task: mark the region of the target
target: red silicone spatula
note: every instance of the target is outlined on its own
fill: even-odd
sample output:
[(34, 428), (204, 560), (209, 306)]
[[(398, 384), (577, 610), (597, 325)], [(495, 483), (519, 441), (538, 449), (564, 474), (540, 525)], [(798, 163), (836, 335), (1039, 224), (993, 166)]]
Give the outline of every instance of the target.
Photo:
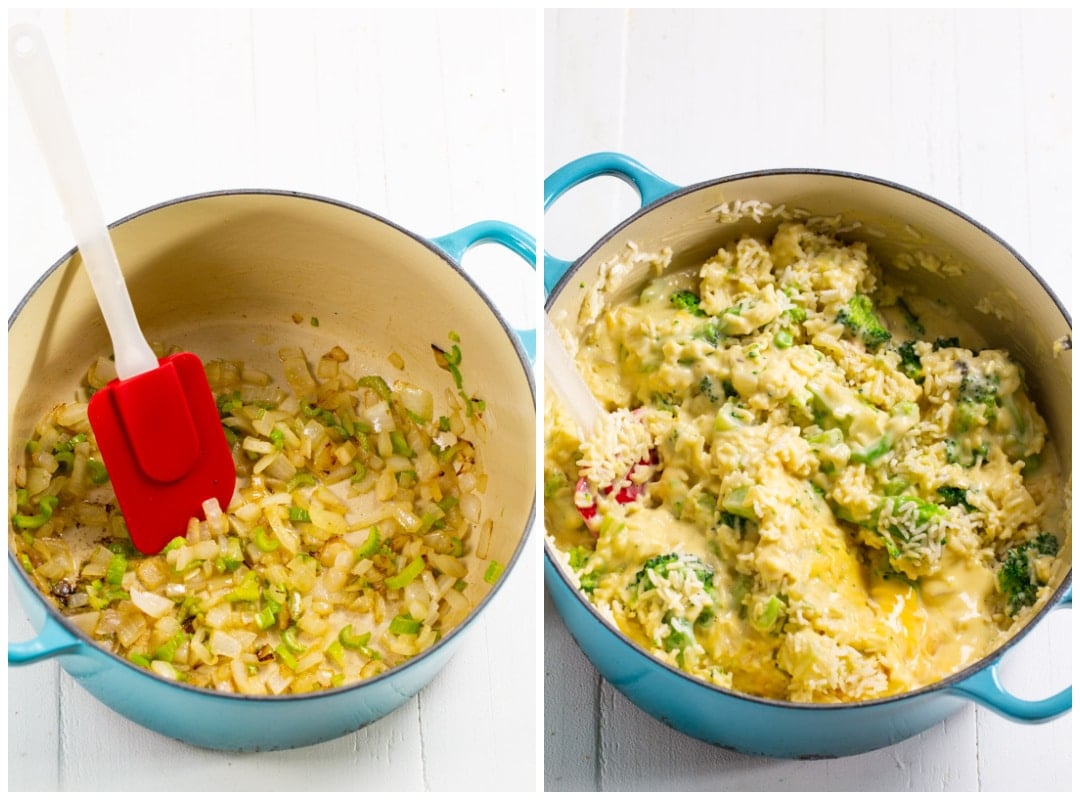
[(236, 478), (234, 463), (201, 360), (191, 353), (180, 353), (158, 361), (139, 327), (102, 211), (80, 148), (64, 97), (41, 32), (32, 25), (17, 25), (8, 32), (11, 69), (73, 233), (112, 341), (118, 378), (92, 395), (88, 412), (90, 423), (134, 546), (144, 553), (158, 553), (173, 537), (185, 535), (190, 518), (203, 516), (203, 504), (213, 497), (224, 510), (232, 497)]
[[(579, 438), (583, 441), (595, 431), (599, 417), (605, 412), (593, 395), (578, 371), (576, 365), (546, 312), (544, 316), (545, 338), (545, 376), (578, 427)], [(586, 477), (580, 476), (576, 485), (576, 501), (578, 509), (588, 528), (595, 533), (599, 526), (598, 504)], [(630, 483), (615, 494), (616, 501), (622, 504), (631, 503), (643, 493), (644, 487), (636, 483)], [(655, 453), (651, 453), (648, 459), (640, 462), (644, 465), (657, 463)], [(598, 491), (609, 494), (613, 487), (599, 487)]]

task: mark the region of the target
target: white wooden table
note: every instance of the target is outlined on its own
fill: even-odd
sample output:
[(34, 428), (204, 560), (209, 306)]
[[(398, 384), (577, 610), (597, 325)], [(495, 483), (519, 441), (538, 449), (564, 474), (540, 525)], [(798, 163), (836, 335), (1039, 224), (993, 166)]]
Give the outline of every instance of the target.
[[(67, 92), (107, 219), (114, 220), (164, 200), (204, 191), (245, 188), (293, 189), (351, 202), (430, 239), (483, 219), (502, 219), (537, 233), (538, 14), (526, 11), (299, 12), (234, 10), (218, 12), (45, 11), (12, 13), (8, 22), (36, 21), (43, 27)], [(417, 698), (360, 732), (322, 745), (284, 752), (241, 755), (198, 750), (140, 728), (98, 703), (53, 662), (7, 670), (9, 790), (245, 790), (534, 789), (538, 784), (539, 588), (536, 546), (521, 557), (510, 579), (466, 636), (445, 670)], [(8, 312), (38, 276), (72, 246), (72, 239), (9, 78), (8, 120)], [(500, 247), (482, 247), (467, 254), (463, 262), (511, 323), (520, 328), (536, 327), (533, 271)], [(29, 639), (31, 629), (9, 589), (8, 641)]]
[[(589, 151), (614, 150), (632, 156), (668, 180), (683, 185), (749, 170), (780, 167), (818, 167), (860, 172), (912, 186), (967, 212), (1017, 248), (1067, 304), (1071, 304), (1071, 22), (1068, 11), (918, 12), (672, 10), (548, 10), (545, 20), (544, 174)], [(972, 706), (914, 739), (873, 753), (831, 761), (791, 762), (748, 757), (711, 747), (669, 729), (641, 712), (599, 677), (583, 657), (547, 599), (544, 622), (544, 786), (550, 790), (1065, 790), (1071, 788), (1072, 714), (1045, 725), (1024, 727)], [(545, 217), (545, 247), (557, 257), (573, 258), (638, 207), (635, 193), (616, 179), (601, 179), (569, 191)], [(1057, 612), (1005, 658), (1003, 680), (1023, 697), (1043, 697), (1069, 684), (1071, 673), (1071, 613)]]

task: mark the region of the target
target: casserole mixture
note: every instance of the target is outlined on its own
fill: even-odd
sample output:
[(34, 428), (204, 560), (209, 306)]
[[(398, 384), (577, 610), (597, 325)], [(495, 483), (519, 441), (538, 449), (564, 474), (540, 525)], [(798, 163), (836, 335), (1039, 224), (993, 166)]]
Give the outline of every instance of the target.
[(545, 519), (548, 538), (582, 592), (617, 628), (656, 658), (716, 685), (763, 697), (803, 702), (857, 701), (900, 693), (933, 683), (990, 653), (1044, 597), (1067, 538), (1066, 489), (1044, 422), (1026, 392), (1023, 371), (1004, 351), (984, 349), (978, 335), (940, 302), (885, 283), (868, 247), (789, 220), (767, 241), (746, 237), (723, 248), (698, 268), (669, 270), (672, 254), (628, 251), (624, 260), (651, 261), (652, 277), (632, 300), (600, 305), (586, 301), (576, 349), (578, 366), (600, 403), (612, 411), (584, 443), (557, 398), (548, 397), (545, 413)]
[[(10, 545), (34, 586), (99, 646), (167, 678), (224, 692), (277, 695), (322, 690), (369, 678), (429, 648), (468, 615), (477, 596), (469, 584), (497, 581), (503, 565), (486, 558), (494, 521), (481, 515), (486, 478), (474, 441), (482, 434), (484, 403), (464, 391), (457, 336), (446, 349), (432, 345), (436, 360), (455, 380), (438, 403), (428, 389), (377, 375), (350, 375), (348, 353), (336, 346), (311, 365), (301, 350), (291, 347), (278, 352), (286, 386), (275, 385), (270, 375), (228, 360), (205, 365), (237, 467), (237, 488), (227, 510), (208, 502), (205, 521), (192, 519), (186, 537), (175, 538), (160, 554), (148, 556), (133, 550), (81, 401), (59, 404), (36, 426), (21, 462), (12, 469)], [(110, 360), (102, 357), (89, 371), (87, 391), (103, 386), (116, 372)], [(391, 355), (392, 366), (404, 369), (400, 356)]]

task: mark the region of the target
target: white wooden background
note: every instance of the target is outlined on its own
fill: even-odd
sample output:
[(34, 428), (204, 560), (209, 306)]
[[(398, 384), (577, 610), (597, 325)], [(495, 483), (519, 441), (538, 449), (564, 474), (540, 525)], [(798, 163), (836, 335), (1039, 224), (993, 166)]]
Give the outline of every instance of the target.
[[(816, 167), (857, 171), (910, 185), (964, 210), (1019, 249), (1069, 305), (1072, 236), (1071, 21), (1069, 11), (633, 10), (548, 10), (544, 40), (544, 174), (585, 153), (612, 149), (633, 156), (668, 180), (683, 185), (748, 170), (776, 167)], [(638, 710), (600, 678), (580, 653), (548, 600), (545, 604), (544, 783), (549, 790), (1061, 790), (1071, 788), (1072, 714), (1042, 726), (1019, 726), (973, 706), (912, 740), (873, 753), (831, 761), (799, 763), (748, 757), (717, 749), (672, 731)], [(558, 257), (572, 258), (638, 207), (633, 191), (615, 179), (599, 179), (566, 194), (545, 217), (545, 246)], [(1042, 697), (1069, 684), (1071, 673), (1071, 612), (1057, 612), (1005, 660), (1004, 681), (1025, 697)]]
[[(107, 219), (113, 220), (158, 202), (196, 192), (235, 188), (275, 188), (315, 193), (359, 205), (425, 237), (436, 237), (482, 219), (501, 219), (538, 233), (539, 13), (522, 11), (75, 11), (11, 12), (8, 22), (35, 20), (43, 27), (67, 93)], [(466, 636), (448, 666), (417, 698), (360, 732), (319, 746), (277, 753), (239, 755), (198, 750), (142, 729), (99, 704), (53, 662), (7, 670), (8, 789), (65, 790), (242, 790), (534, 789), (538, 784), (539, 589), (537, 547), (529, 547), (505, 586)], [(8, 313), (40, 274), (73, 244), (10, 79), (8, 85)], [(467, 253), (463, 261), (514, 326), (535, 327), (534, 274), (518, 258), (495, 245)], [(25, 640), (31, 629), (9, 590), (8, 640)]]

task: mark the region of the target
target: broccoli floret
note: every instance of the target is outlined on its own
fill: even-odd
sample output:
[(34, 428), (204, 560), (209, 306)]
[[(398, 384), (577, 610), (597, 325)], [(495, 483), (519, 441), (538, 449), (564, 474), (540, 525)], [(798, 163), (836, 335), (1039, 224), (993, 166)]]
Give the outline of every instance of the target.
[(764, 633), (776, 631), (782, 627), (786, 617), (787, 607), (784, 596), (772, 595), (757, 615), (752, 618), (751, 623), (756, 629)]
[(987, 375), (966, 369), (959, 387), (956, 411), (956, 428), (961, 432), (967, 431), (977, 424), (984, 424), (995, 419), (1000, 400), (998, 393), (1001, 379), (996, 375)]
[(968, 371), (962, 378), (959, 389), (960, 400), (975, 403), (997, 405), (1000, 380), (997, 375), (985, 375)]
[[(705, 626), (715, 618), (714, 606), (718, 601), (718, 594), (713, 582), (715, 573), (698, 557), (690, 554), (668, 553), (648, 559), (628, 586), (630, 596), (628, 606), (634, 613), (640, 613), (643, 621), (656, 619), (656, 611), (662, 611), (661, 625), (653, 626), (646, 622), (648, 633), (655, 643), (676, 656), (677, 663), (682, 667), (687, 649), (695, 644), (694, 632), (696, 627)], [(670, 604), (669, 592), (675, 590), (685, 593), (687, 602), (684, 608), (677, 609)], [(689, 580), (691, 575), (695, 576), (709, 599), (703, 601), (696, 587), (696, 582)], [(655, 591), (654, 579), (668, 581), (665, 591)], [(672, 580), (678, 573), (682, 573), (682, 580)], [(692, 607), (697, 612), (691, 616), (686, 615)]]
[(591, 549), (579, 546), (575, 546), (568, 552), (569, 560), (569, 566), (577, 572), (584, 568), (593, 553)]
[(904, 374), (918, 384), (924, 383), (925, 378), (924, 372), (921, 360), (915, 349), (916, 340), (907, 340), (896, 349), (901, 359), (899, 367)]
[(942, 486), (937, 489), (938, 494), (942, 499), (942, 504), (948, 507), (952, 507), (960, 505), (967, 511), (972, 511), (976, 508), (967, 501), (967, 490), (963, 488), (954, 486)]
[(835, 321), (841, 323), (852, 335), (861, 339), (868, 348), (874, 349), (891, 338), (891, 334), (876, 313), (872, 300), (866, 295), (856, 294), (851, 297), (846, 306), (839, 311)]
[(678, 405), (674, 396), (668, 393), (654, 392), (651, 396), (650, 401), (652, 405), (666, 412), (673, 413)]
[(668, 578), (672, 571), (678, 569), (690, 569), (707, 589), (712, 591), (713, 585), (714, 572), (696, 556), (677, 553), (669, 553), (649, 558), (630, 583), (630, 588), (639, 592), (644, 592), (656, 587), (649, 575), (650, 571), (662, 578)]
[(903, 568), (903, 563), (916, 568), (937, 559), (935, 555), (943, 541), (938, 521), (946, 514), (945, 508), (912, 495), (899, 495), (885, 498), (883, 503), (867, 518), (862, 519), (852, 516), (847, 509), (839, 505), (834, 506), (834, 512), (838, 518), (853, 522), (867, 531), (867, 541), (876, 546), (883, 546), (893, 567)]
[(910, 308), (902, 297), (899, 297), (896, 302), (897, 306), (901, 312), (908, 328), (914, 333), (921, 336), (925, 334), (925, 329), (922, 323)]
[(723, 338), (724, 334), (719, 323), (715, 320), (710, 320), (699, 326), (692, 334), (693, 338), (703, 340), (716, 347)]
[(732, 528), (738, 530), (744, 519), (728, 511), (722, 511), (719, 518), (719, 522), (722, 524)]
[(871, 464), (879, 459), (892, 450), (893, 444), (893, 439), (891, 435), (887, 433), (875, 442), (863, 449), (852, 449), (850, 458), (853, 463)]
[[(913, 552), (922, 549), (926, 543), (923, 533), (934, 520), (944, 515), (944, 509), (938, 505), (910, 495), (902, 495), (892, 499), (893, 524), (889, 525), (887, 531), (893, 538), (893, 542), (899, 545), (901, 551)], [(914, 514), (897, 517), (897, 511), (914, 503), (915, 509)]]
[(686, 311), (696, 316), (706, 316), (705, 311), (700, 308), (700, 297), (693, 292), (688, 290), (680, 290), (671, 294), (670, 299), (671, 304), (676, 308)]
[(799, 306), (791, 306), (783, 311), (780, 316), (783, 320), (796, 324), (804, 322), (807, 318), (807, 313), (806, 309)]
[(947, 464), (958, 463), (966, 467), (973, 467), (981, 460), (985, 460), (989, 453), (989, 445), (985, 443), (981, 444), (976, 447), (971, 447), (953, 438), (946, 438), (944, 444)]
[(1035, 601), (1038, 588), (1044, 585), (1039, 579), (1034, 568), (1036, 559), (1040, 556), (1056, 556), (1060, 545), (1053, 533), (1042, 531), (1035, 538), (1010, 548), (1007, 552), (997, 575), (999, 589), (1006, 598), (1008, 614), (1015, 616), (1022, 608), (1032, 605)]
[(594, 553), (590, 548), (575, 546), (568, 553), (568, 562), (570, 567), (577, 574), (581, 590), (587, 594), (592, 594), (599, 582), (599, 576), (596, 572), (586, 571), (589, 562)]
[(710, 377), (706, 375), (702, 377), (699, 383), (699, 388), (702, 394), (706, 396), (710, 402), (718, 402), (722, 398), (717, 393)]
[(569, 484), (567, 477), (561, 470), (551, 470), (545, 474), (544, 494), (545, 498), (553, 498), (561, 489)]
[(933, 350), (937, 351), (944, 348), (956, 348), (960, 346), (958, 337), (937, 337), (933, 344)]

